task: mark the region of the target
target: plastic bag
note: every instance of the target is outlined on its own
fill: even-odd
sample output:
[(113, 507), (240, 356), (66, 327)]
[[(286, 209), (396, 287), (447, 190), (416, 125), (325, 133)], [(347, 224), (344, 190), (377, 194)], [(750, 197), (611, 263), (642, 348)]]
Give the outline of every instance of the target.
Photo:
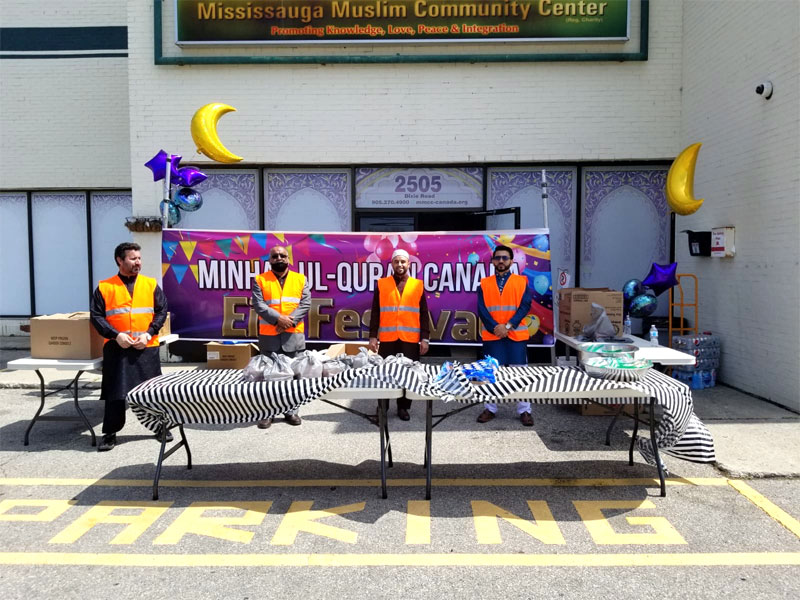
[(367, 366), (369, 363), (369, 356), (367, 350), (364, 348), (360, 348), (358, 354), (352, 357), (352, 368), (361, 368)]
[(495, 371), (499, 365), (498, 361), (493, 356), (486, 356), (485, 358), (467, 365), (463, 366), (463, 372), (470, 381), (476, 381), (496, 383)]
[(614, 326), (611, 322), (606, 312), (605, 308), (598, 304), (592, 302), (591, 309), (591, 322), (584, 327), (582, 333), (588, 339), (593, 341), (605, 338), (615, 338), (617, 332)]
[(350, 367), (343, 361), (337, 358), (338, 359), (330, 359), (322, 363), (322, 377), (329, 377), (335, 375), (344, 371)]
[(243, 371), (242, 380), (249, 382), (258, 382), (264, 380), (264, 372), (270, 368), (275, 363), (272, 359), (264, 355), (257, 355), (251, 359)]
[(273, 352), (268, 355), (272, 360), (272, 364), (263, 371), (265, 381), (279, 381), (292, 380), (294, 377), (294, 373), (291, 366), (292, 359), (285, 355), (279, 354)]
[(360, 353), (367, 355), (367, 360), (369, 365), (374, 366), (379, 366), (384, 364), (384, 358), (378, 354), (370, 353), (367, 348), (361, 348), (359, 350)]
[(323, 373), (323, 363), (315, 353), (309, 352), (303, 352), (294, 357), (291, 362), (291, 368), (296, 378), (310, 378), (321, 377)]

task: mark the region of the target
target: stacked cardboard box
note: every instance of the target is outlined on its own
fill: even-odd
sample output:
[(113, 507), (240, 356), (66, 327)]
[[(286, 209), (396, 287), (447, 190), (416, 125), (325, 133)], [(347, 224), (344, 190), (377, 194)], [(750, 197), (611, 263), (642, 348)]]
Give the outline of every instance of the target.
[(71, 313), (46, 315), (32, 318), (30, 323), (31, 345), (31, 358), (46, 359), (83, 360), (95, 358), (102, 356), (104, 340), (90, 323), (89, 312), (75, 312)]
[(559, 331), (570, 336), (580, 335), (584, 327), (591, 322), (591, 307), (593, 303), (604, 307), (609, 318), (618, 336), (622, 334), (623, 310), (623, 303), (622, 292), (611, 290), (607, 288), (564, 288), (559, 291)]
[(207, 360), (207, 369), (244, 369), (248, 364), (251, 358), (259, 353), (258, 345), (251, 343), (226, 343), (210, 342), (206, 344)]

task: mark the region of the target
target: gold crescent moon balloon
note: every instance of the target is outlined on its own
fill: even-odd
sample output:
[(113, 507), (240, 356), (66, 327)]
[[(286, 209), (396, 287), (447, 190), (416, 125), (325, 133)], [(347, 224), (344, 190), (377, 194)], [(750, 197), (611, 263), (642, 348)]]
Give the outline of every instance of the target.
[(224, 163), (235, 163), (244, 159), (232, 153), (221, 143), (216, 130), (218, 121), (222, 115), (237, 109), (224, 103), (210, 103), (197, 110), (191, 121), (191, 135), (199, 151), (213, 160)]
[(697, 143), (687, 147), (676, 157), (669, 170), (666, 183), (666, 193), (668, 205), (679, 215), (689, 215), (697, 211), (703, 203), (704, 199), (694, 199), (693, 186), (696, 162), (701, 143)]

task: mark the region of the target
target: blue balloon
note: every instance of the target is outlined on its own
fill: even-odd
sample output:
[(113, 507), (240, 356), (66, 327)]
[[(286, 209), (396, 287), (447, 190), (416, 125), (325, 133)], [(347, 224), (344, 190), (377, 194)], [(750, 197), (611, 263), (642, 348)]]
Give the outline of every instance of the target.
[(623, 298), (626, 305), (627, 305), (637, 296), (643, 293), (644, 289), (643, 284), (639, 279), (631, 279), (624, 284), (622, 288)]
[(643, 318), (651, 315), (656, 309), (658, 305), (658, 300), (654, 292), (648, 288), (645, 292), (635, 297), (631, 301), (629, 311), (630, 316), (637, 318)]
[[(175, 205), (171, 202), (169, 202), (167, 207), (168, 213), (168, 226), (173, 227), (179, 223), (181, 219), (180, 213)], [(160, 214), (164, 215), (163, 214), (164, 207), (165, 201), (161, 201), (160, 206)]]
[(551, 285), (549, 276), (544, 274), (540, 274), (535, 276), (533, 280), (533, 285), (536, 292), (541, 295), (545, 295), (548, 291)]
[(172, 201), (176, 207), (184, 211), (193, 212), (202, 207), (203, 201), (201, 194), (192, 188), (184, 187), (177, 190)]

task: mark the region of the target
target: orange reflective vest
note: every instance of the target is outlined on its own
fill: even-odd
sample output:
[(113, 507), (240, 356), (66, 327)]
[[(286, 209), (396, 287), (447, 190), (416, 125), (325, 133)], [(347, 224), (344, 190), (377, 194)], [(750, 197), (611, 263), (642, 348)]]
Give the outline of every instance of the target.
[[(261, 288), (264, 302), (282, 315), (289, 316), (299, 305), (306, 280), (304, 275), (289, 270), (282, 288), (275, 274), (271, 270), (257, 276), (256, 280)], [(259, 315), (259, 334), (273, 336), (278, 334), (277, 326), (268, 322)], [(284, 331), (290, 333), (304, 333), (304, 324), (301, 320), (297, 325)]]
[(388, 342), (395, 341), (399, 339), (406, 342), (419, 343), (420, 339), (420, 301), (423, 291), (423, 286), (420, 280), (409, 277), (404, 286), (402, 297), (398, 291), (393, 275), (379, 279), (378, 284), (380, 308), (378, 340)]
[[(125, 285), (117, 275), (99, 282), (99, 289), (104, 299), (106, 320), (116, 331), (126, 333), (133, 338), (147, 332), (154, 318), (154, 294), (157, 284), (156, 280), (139, 274), (136, 278), (134, 285), (133, 296), (130, 295)], [(157, 347), (159, 344), (158, 335), (153, 335), (146, 347)], [(105, 342), (111, 341), (106, 338)]]
[[(527, 278), (521, 275), (511, 274), (504, 287), (501, 295), (494, 275), (482, 279), (480, 284), (483, 295), (484, 303), (488, 311), (496, 322), (500, 324), (508, 323), (518, 309), (521, 303), (528, 284)], [(521, 324), (509, 331), (509, 338), (515, 341), (526, 341), (530, 338), (528, 328)], [(482, 328), (481, 334), (483, 341), (492, 341), (500, 339), (491, 331)]]

